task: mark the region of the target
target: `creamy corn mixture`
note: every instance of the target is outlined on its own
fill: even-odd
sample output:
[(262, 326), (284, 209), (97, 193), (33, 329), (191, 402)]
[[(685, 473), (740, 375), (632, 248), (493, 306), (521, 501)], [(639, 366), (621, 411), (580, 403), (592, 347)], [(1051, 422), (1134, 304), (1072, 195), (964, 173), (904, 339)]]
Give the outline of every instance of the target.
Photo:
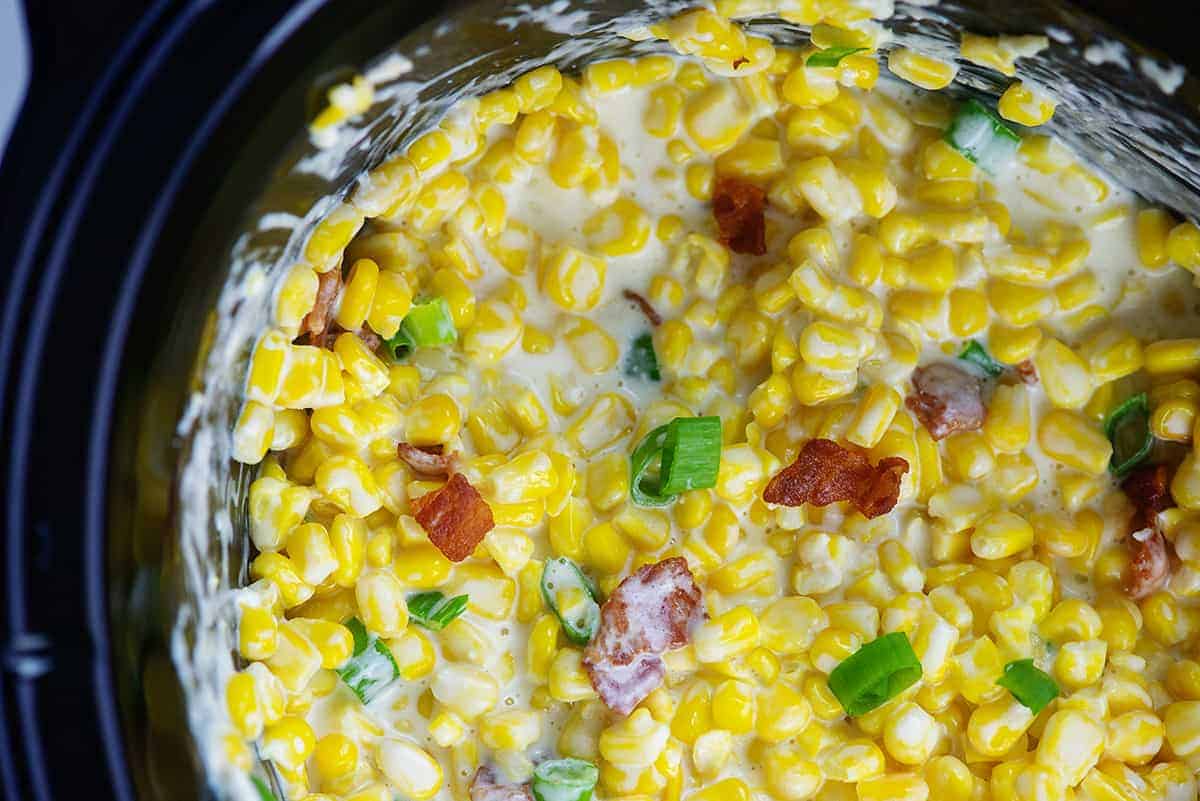
[[(1051, 118), (1054, 100), (1016, 78), (997, 106), (1019, 137), (1000, 161), (947, 135), (962, 107), (934, 91), (953, 82), (956, 65), (884, 43), (872, 7), (832, 0), (788, 5), (783, 18), (812, 27), (812, 46), (789, 51), (745, 32), (728, 17), (780, 9), (721, 2), (632, 35), (666, 40), (678, 53), (595, 63), (573, 77), (543, 66), (503, 89), (464, 103), (372, 173), (320, 223), (278, 290), (273, 324), (256, 343), (234, 441), (237, 460), (258, 467), (249, 502), (252, 583), (237, 594), (240, 669), (228, 679), (229, 759), (251, 771), (253, 750), (271, 763), (288, 800), (494, 799), (675, 801), (1195, 799), (1200, 757), (1200, 470), (1192, 449), (1200, 387), (1200, 323), (1191, 272), (1200, 268), (1200, 230), (1140, 201), (1034, 127)], [(585, 656), (596, 646), (595, 603), (608, 610), (623, 578), (670, 557), (683, 557), (703, 600), (682, 645), (661, 651), (662, 672), (627, 716), (598, 694)], [(906, 465), (888, 511), (866, 518), (855, 502), (767, 503), (763, 491), (812, 440), (828, 439), (872, 467), (897, 456)], [(705, 450), (716, 476), (642, 506), (631, 496), (631, 453), (661, 424), (700, 416), (720, 418), (720, 441)], [(917, 678), (853, 717), (833, 675), (888, 633), (915, 657)], [(947, 431), (917, 413), (921, 370), (946, 364), (977, 393), (987, 414)], [(761, 253), (733, 252), (714, 218), (714, 191), (731, 181), (765, 196)], [(1015, 77), (1043, 38), (964, 36), (961, 58)], [(1166, 464), (1169, 498), (1143, 514), (1114, 473)], [(370, 85), (360, 82), (336, 89), (318, 130), (370, 106)], [(455, 562), (442, 539), (464, 534), (463, 508), (487, 516), (483, 538)], [(470, 485), (438, 522), (421, 521), (449, 474)], [(1057, 695), (1041, 705), (1001, 680), (1015, 664)], [(536, 768), (570, 757), (575, 785)], [(555, 565), (559, 593), (542, 591), (547, 564)]]

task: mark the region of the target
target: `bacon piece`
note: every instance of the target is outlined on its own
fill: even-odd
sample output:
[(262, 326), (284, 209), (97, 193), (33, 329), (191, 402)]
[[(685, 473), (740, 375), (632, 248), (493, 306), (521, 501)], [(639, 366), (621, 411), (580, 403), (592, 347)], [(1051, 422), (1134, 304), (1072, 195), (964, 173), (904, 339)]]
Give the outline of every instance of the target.
[(806, 442), (794, 462), (773, 477), (763, 492), (763, 501), (786, 506), (799, 506), (805, 503), (821, 507), (840, 501), (849, 501), (868, 519), (890, 512), (898, 500), (901, 480), (909, 468), (907, 461), (899, 457), (885, 457), (873, 468), (862, 451), (848, 449), (829, 439), (813, 439)]
[(1019, 379), (1026, 385), (1036, 385), (1039, 381), (1039, 379), (1036, 368), (1031, 360), (1027, 359), (1015, 365), (1014, 369)]
[(377, 351), (383, 343), (382, 337), (365, 324), (356, 333), (357, 335), (372, 352)]
[(752, 255), (762, 255), (766, 253), (765, 234), (765, 217), (766, 193), (762, 188), (743, 180), (730, 177), (722, 177), (717, 180), (713, 190), (712, 209), (717, 224), (720, 241), (733, 252)]
[(1174, 503), (1169, 493), (1170, 471), (1166, 464), (1138, 468), (1122, 482), (1121, 488), (1136, 508), (1129, 524), (1130, 532), (1127, 542), (1132, 552), (1124, 589), (1129, 598), (1139, 600), (1161, 589), (1169, 580), (1171, 568), (1171, 549), (1158, 524), (1157, 517), (1158, 513), (1172, 507)]
[(740, 68), (743, 64), (749, 63), (750, 60), (746, 57), (743, 56), (736, 59), (732, 62), (732, 69), (736, 70)]
[(471, 801), (534, 801), (533, 797), (528, 784), (519, 784), (501, 783), (495, 770), (490, 766), (481, 766), (477, 771), (469, 787), (469, 796)]
[(978, 378), (957, 367), (944, 362), (938, 362), (913, 370), (912, 381), (915, 393), (907, 397), (906, 404), (916, 415), (935, 440), (940, 440), (956, 431), (978, 430), (982, 425), (987, 412), (982, 400), (982, 383)]
[(331, 309), (342, 284), (340, 268), (335, 268), (318, 275), (319, 282), (313, 308), (306, 315), (301, 322), (300, 331), (302, 336), (307, 336), (308, 343), (324, 347), (324, 336), (330, 327)]
[(1170, 577), (1171, 567), (1169, 547), (1167, 540), (1157, 526), (1135, 530), (1129, 537), (1130, 546), (1133, 551), (1124, 588), (1127, 595), (1134, 600), (1140, 600), (1163, 588)]
[(684, 646), (689, 642), (692, 628), (703, 619), (702, 595), (683, 557), (673, 557), (640, 568), (621, 582), (602, 606), (600, 624), (596, 635), (584, 651), (583, 664), (594, 687), (604, 703), (615, 712), (626, 715), (660, 684), (665, 674), (665, 666), (660, 655), (666, 651)]
[(657, 326), (662, 323), (662, 318), (648, 301), (640, 294), (629, 289), (623, 290), (623, 296), (638, 306), (640, 310), (647, 319), (652, 325)]
[(413, 516), (426, 531), (431, 542), (452, 562), (459, 562), (470, 556), (484, 537), (494, 526), (494, 519), (489, 506), (478, 492), (461, 473), (454, 473), (444, 486), (412, 501), (411, 506)]
[(425, 446), (416, 446), (406, 442), (400, 442), (398, 446), (398, 457), (404, 461), (417, 473), (426, 476), (445, 476), (450, 474), (454, 461), (453, 455), (444, 453), (443, 445)]

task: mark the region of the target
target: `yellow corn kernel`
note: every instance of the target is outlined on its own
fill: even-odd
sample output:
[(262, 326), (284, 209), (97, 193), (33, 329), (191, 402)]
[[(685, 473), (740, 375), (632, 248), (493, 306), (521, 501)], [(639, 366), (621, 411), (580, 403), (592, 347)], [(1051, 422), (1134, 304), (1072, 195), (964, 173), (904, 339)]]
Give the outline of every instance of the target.
[(693, 638), (695, 654), (699, 661), (708, 663), (724, 661), (748, 652), (758, 645), (760, 633), (758, 619), (748, 607), (738, 606), (701, 624)]
[(572, 317), (566, 323), (563, 336), (577, 364), (586, 372), (597, 374), (612, 370), (619, 357), (619, 347), (613, 337), (604, 329), (588, 318), (580, 317)]
[(853, 133), (853, 127), (827, 108), (794, 108), (787, 118), (786, 138), (790, 146), (797, 148), (811, 147), (827, 153), (832, 153), (842, 148), (850, 139)]
[(227, 712), (238, 733), (247, 739), (257, 739), (261, 733), (264, 724), (263, 713), (260, 707), (254, 674), (247, 672), (241, 672), (232, 674), (226, 686), (225, 695)]
[(748, 406), (756, 422), (765, 429), (774, 427), (786, 417), (791, 407), (792, 395), (790, 384), (785, 376), (775, 373), (762, 382), (751, 393), (748, 400)]
[[(587, 311), (597, 304), (604, 287), (607, 262), (566, 245), (551, 249), (541, 262), (541, 275), (542, 289), (557, 305), (568, 311)], [(647, 223), (642, 242), (649, 235)]]
[(263, 758), (271, 760), (276, 766), (293, 771), (301, 768), (315, 748), (316, 738), (309, 724), (300, 717), (288, 715), (269, 725), (264, 729), (260, 747)]
[(683, 113), (684, 125), (691, 139), (704, 151), (713, 154), (726, 150), (738, 140), (750, 125), (750, 111), (744, 99), (728, 82), (712, 83), (696, 94), (688, 101)]
[(865, 448), (873, 448), (878, 444), (894, 419), (901, 403), (900, 395), (895, 389), (881, 384), (871, 384), (863, 395), (858, 404), (846, 435), (848, 441)]
[(787, 74), (780, 91), (784, 99), (795, 106), (810, 108), (821, 106), (834, 100), (839, 94), (836, 69), (826, 67), (810, 67), (802, 61)]
[(823, 778), (818, 766), (794, 751), (786, 749), (773, 749), (767, 752), (763, 766), (766, 776), (767, 786), (772, 796), (783, 801), (807, 801), (815, 795), (822, 785)]
[(989, 282), (987, 290), (988, 298), (992, 308), (1001, 319), (1012, 326), (1022, 326), (1035, 323), (1053, 313), (1055, 300), (1053, 292), (1045, 288), (1029, 286), (998, 279)]
[(1121, 326), (1109, 326), (1098, 332), (1083, 343), (1081, 347), (1081, 354), (1088, 364), (1089, 371), (1097, 384), (1107, 383), (1131, 374), (1141, 369), (1144, 361), (1142, 345), (1138, 339)]
[(1054, 713), (1047, 722), (1040, 739), (1036, 755), (1037, 763), (1056, 772), (1065, 784), (1072, 787), (1078, 784), (1096, 763), (1103, 752), (1105, 737), (1105, 729), (1084, 713), (1071, 709), (1063, 709)]
[(1022, 451), (1029, 442), (1031, 426), (1031, 416), (1028, 392), (1022, 385), (998, 385), (989, 404), (988, 414), (984, 423), (983, 434), (989, 444), (994, 450), (1004, 453), (1016, 453)]
[(1071, 349), (1056, 339), (1048, 339), (1043, 342), (1033, 360), (1043, 387), (1048, 397), (1053, 404), (1061, 409), (1080, 409), (1092, 395), (1094, 384), (1093, 377), (1086, 362)]
[(857, 793), (859, 801), (920, 801), (929, 797), (929, 788), (924, 778), (918, 774), (908, 773), (893, 773), (865, 780), (857, 784)]
[(550, 64), (533, 70), (522, 75), (513, 82), (512, 89), (516, 97), (519, 110), (526, 114), (549, 106), (561, 91), (564, 79), (558, 69)]
[(479, 735), (482, 742), (490, 748), (498, 750), (510, 750), (523, 751), (539, 738), (541, 731), (541, 714), (535, 711), (515, 710), (507, 710), (502, 712), (492, 712), (481, 719), (479, 726)]
[(989, 313), (986, 295), (978, 290), (970, 289), (953, 289), (949, 295), (948, 320), (950, 331), (957, 337), (967, 337), (979, 333), (987, 326)]
[(1170, 261), (1194, 272), (1200, 267), (1200, 229), (1190, 222), (1184, 222), (1171, 229), (1167, 241), (1167, 254)]
[(1022, 82), (1019, 81), (1009, 85), (998, 101), (998, 113), (1006, 119), (1028, 127), (1034, 127), (1046, 123), (1053, 115), (1056, 105), (1056, 101)]
[(433, 394), (425, 397), (409, 407), (406, 418), (406, 441), (418, 446), (444, 444), (456, 437), (461, 427), (461, 415), (458, 405), (453, 398), (445, 394)]
[(1038, 441), (1044, 453), (1060, 463), (1094, 475), (1100, 475), (1106, 470), (1112, 454), (1112, 445), (1098, 428), (1080, 415), (1063, 410), (1053, 410), (1044, 416), (1038, 426)]
[(977, 707), (970, 716), (967, 727), (967, 743), (978, 753), (986, 757), (999, 758), (1008, 753), (1018, 742), (1033, 722), (1034, 717), (1028, 708), (1011, 696), (1001, 696), (1000, 698)]
[(1145, 369), (1152, 375), (1160, 375), (1193, 371), (1200, 366), (1200, 339), (1174, 339), (1170, 340), (1162, 340), (1148, 344), (1144, 349)]
[(889, 52), (887, 64), (890, 71), (901, 78), (924, 89), (935, 90), (943, 88), (953, 82), (958, 67), (953, 63), (919, 53), (907, 48), (898, 48)]
[(1073, 691), (1090, 686), (1098, 682), (1104, 669), (1107, 652), (1107, 643), (1102, 639), (1063, 643), (1054, 659), (1053, 673), (1061, 686)]
[(1140, 259), (1144, 267), (1154, 270), (1164, 267), (1168, 261), (1168, 237), (1175, 224), (1173, 217), (1164, 209), (1150, 208), (1139, 211), (1136, 220), (1136, 240)]
[(359, 617), (367, 629), (385, 638), (398, 637), (407, 626), (408, 614), (403, 592), (403, 586), (392, 572), (385, 570), (375, 570), (362, 574), (355, 587), (355, 593), (359, 608)]
[(701, 201), (711, 201), (715, 174), (713, 167), (707, 164), (698, 163), (689, 165), (685, 172), (685, 184), (690, 195), (695, 199)]
[(712, 698), (712, 721), (716, 728), (726, 730), (734, 734), (745, 734), (754, 728), (756, 712), (756, 699), (754, 687), (748, 683), (730, 679), (723, 682), (715, 688)]
[(1176, 398), (1164, 401), (1155, 407), (1151, 416), (1150, 429), (1158, 439), (1186, 443), (1191, 442), (1197, 418), (1197, 403), (1192, 399)]
[(361, 227), (364, 221), (362, 213), (349, 204), (343, 203), (336, 206), (314, 227), (305, 246), (304, 256), (306, 261), (319, 273), (327, 272), (337, 266), (346, 247)]
[(777, 139), (751, 135), (746, 137), (717, 157), (715, 164), (717, 173), (753, 179), (768, 179), (780, 173), (784, 166), (781, 144)]
[[(644, 210), (632, 199), (621, 196), (611, 205), (593, 215), (584, 222), (583, 231), (599, 252), (607, 256), (622, 256), (638, 252), (646, 245), (650, 235), (650, 220)], [(560, 292), (568, 297), (573, 296), (577, 298), (588, 295), (588, 291), (581, 291), (581, 286), (589, 286), (587, 277), (580, 274), (583, 267), (576, 264), (569, 276), (559, 275)], [(599, 262), (599, 283), (602, 291), (604, 275), (604, 264), (602, 260), (591, 257), (583, 257), (586, 261)], [(563, 306), (569, 310), (583, 310), (587, 309)], [(597, 270), (595, 264), (590, 264), (588, 269)], [(543, 280), (548, 280), (544, 273)]]
[(1035, 325), (1014, 328), (1002, 325), (993, 325), (989, 331), (989, 345), (995, 357), (1004, 364), (1017, 364), (1033, 357), (1037, 351), (1043, 337), (1042, 329)]
[(1165, 708), (1163, 718), (1166, 739), (1174, 753), (1179, 757), (1190, 757), (1200, 750), (1200, 701), (1194, 700), (1172, 702)]
[(666, 545), (671, 533), (670, 517), (664, 512), (627, 506), (613, 518), (613, 522), (627, 540), (642, 552), (654, 552)]

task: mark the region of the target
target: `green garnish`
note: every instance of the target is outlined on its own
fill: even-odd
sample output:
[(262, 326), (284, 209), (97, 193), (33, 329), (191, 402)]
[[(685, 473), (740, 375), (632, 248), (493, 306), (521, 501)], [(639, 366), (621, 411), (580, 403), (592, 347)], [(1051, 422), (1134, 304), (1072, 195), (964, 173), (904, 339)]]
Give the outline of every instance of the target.
[(850, 717), (864, 714), (880, 706), (918, 681), (922, 674), (922, 668), (904, 632), (894, 632), (880, 637), (865, 645), (834, 668), (828, 678), (828, 685)]
[(1112, 454), (1109, 465), (1110, 470), (1117, 478), (1123, 478), (1148, 457), (1153, 446), (1154, 438), (1149, 425), (1150, 416), (1147, 395), (1143, 392), (1126, 399), (1109, 414), (1105, 423), (1105, 432), (1112, 445)]
[(981, 369), (990, 376), (995, 377), (1003, 374), (1006, 368), (990, 356), (984, 347), (973, 339), (968, 341), (958, 358), (973, 364)]
[(1011, 662), (1005, 666), (1003, 675), (995, 682), (1006, 689), (1023, 705), (1035, 715), (1039, 713), (1055, 698), (1059, 695), (1059, 688), (1050, 676), (1035, 666), (1032, 659), (1024, 659)]
[(469, 596), (464, 594), (448, 599), (440, 591), (429, 591), (408, 596), (407, 605), (410, 617), (413, 621), (429, 629), (440, 631), (465, 611), (469, 601)]
[(547, 605), (559, 619), (567, 638), (575, 644), (585, 645), (594, 637), (600, 623), (600, 609), (597, 596), (597, 590), (574, 562), (564, 557), (557, 557), (545, 560), (540, 583), (541, 592)]
[(641, 377), (654, 381), (661, 381), (661, 376), (651, 334), (645, 332), (634, 340), (625, 358), (623, 369), (625, 375), (632, 377)]
[[(636, 448), (631, 456), (630, 492), (634, 503), (643, 506), (663, 506), (669, 504), (677, 494), (688, 490), (714, 487), (719, 469), (722, 439), (720, 417), (711, 417), (677, 418), (649, 433)], [(655, 457), (660, 457), (658, 481), (646, 475)]]
[(945, 140), (961, 154), (990, 174), (995, 174), (1005, 169), (1014, 157), (1021, 142), (1020, 137), (996, 114), (980, 102), (972, 98), (962, 103), (945, 134)]
[(278, 801), (266, 781), (257, 776), (251, 775), (250, 779), (262, 801)]
[(836, 67), (844, 57), (868, 50), (866, 47), (832, 47), (812, 53), (805, 62), (806, 66), (815, 67)]
[(352, 618), (344, 624), (351, 632), (354, 639), (354, 649), (351, 658), (335, 671), (363, 704), (369, 703), (393, 681), (399, 676), (399, 670), (390, 651), (384, 642), (367, 631), (361, 621), (356, 618)]
[(530, 788), (536, 801), (590, 801), (599, 773), (595, 765), (583, 760), (571, 758), (544, 761), (535, 767), (530, 784)]
[(429, 347), (454, 343), (457, 338), (457, 333), (447, 301), (440, 296), (423, 303), (414, 304), (402, 322), (398, 332), (385, 343), (393, 358), (398, 360), (419, 347)]

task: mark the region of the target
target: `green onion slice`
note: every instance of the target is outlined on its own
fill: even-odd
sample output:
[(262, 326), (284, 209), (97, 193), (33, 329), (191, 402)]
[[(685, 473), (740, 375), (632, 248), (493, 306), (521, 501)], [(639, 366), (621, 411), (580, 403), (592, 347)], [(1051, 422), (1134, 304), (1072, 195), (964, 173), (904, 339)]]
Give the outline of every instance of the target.
[(531, 790), (536, 801), (590, 801), (599, 773), (597, 767), (591, 763), (580, 759), (566, 758), (544, 761), (535, 767), (530, 784)]
[(640, 377), (655, 381), (661, 380), (661, 376), (651, 334), (646, 332), (634, 340), (625, 358), (623, 369), (625, 376)]
[(277, 801), (276, 797), (265, 780), (257, 776), (251, 775), (250, 779), (262, 801)]
[(1105, 423), (1105, 432), (1112, 445), (1113, 450), (1109, 466), (1110, 471), (1118, 478), (1124, 477), (1149, 456), (1154, 442), (1154, 438), (1149, 425), (1150, 416), (1147, 395), (1142, 392), (1127, 399), (1109, 414)]
[(827, 684), (850, 717), (864, 714), (880, 706), (918, 681), (922, 674), (922, 668), (904, 632), (894, 632), (875, 639), (841, 662), (829, 675)]
[(978, 367), (991, 377), (997, 377), (1005, 372), (1005, 366), (993, 359), (983, 346), (974, 339), (968, 341), (957, 358), (968, 362)]
[(600, 612), (597, 589), (573, 561), (564, 557), (558, 557), (545, 560), (540, 583), (541, 592), (546, 603), (558, 618), (568, 639), (575, 644), (586, 645), (595, 635), (600, 623)]
[(344, 624), (352, 633), (354, 640), (354, 650), (350, 659), (336, 671), (343, 681), (354, 693), (362, 703), (367, 704), (376, 697), (393, 681), (399, 676), (399, 670), (389, 649), (382, 640), (368, 632), (362, 622), (356, 618), (352, 618)]
[(965, 157), (990, 174), (1000, 173), (1011, 163), (1021, 142), (1020, 138), (1001, 118), (976, 99), (968, 99), (960, 106), (945, 135), (946, 141)]
[(427, 628), (440, 631), (464, 612), (468, 605), (469, 596), (464, 594), (447, 599), (445, 595), (437, 590), (410, 595), (407, 599), (408, 612), (413, 621)]
[(832, 47), (812, 53), (805, 62), (806, 66), (815, 67), (836, 67), (844, 57), (868, 50), (866, 47)]
[(455, 343), (458, 336), (447, 301), (440, 296), (426, 302), (414, 305), (404, 319), (396, 335), (386, 342), (388, 349), (394, 359), (400, 359), (418, 347), (430, 347)]
[[(663, 506), (669, 504), (677, 494), (688, 490), (714, 487), (719, 470), (722, 438), (720, 417), (712, 417), (677, 418), (651, 432), (639, 444), (631, 456), (630, 488), (633, 503), (644, 506)], [(646, 475), (656, 456), (660, 456), (658, 481)]]
[(1015, 660), (1007, 664), (1002, 675), (996, 683), (1007, 690), (1036, 716), (1055, 698), (1059, 695), (1059, 688), (1050, 676), (1035, 666), (1032, 659)]

